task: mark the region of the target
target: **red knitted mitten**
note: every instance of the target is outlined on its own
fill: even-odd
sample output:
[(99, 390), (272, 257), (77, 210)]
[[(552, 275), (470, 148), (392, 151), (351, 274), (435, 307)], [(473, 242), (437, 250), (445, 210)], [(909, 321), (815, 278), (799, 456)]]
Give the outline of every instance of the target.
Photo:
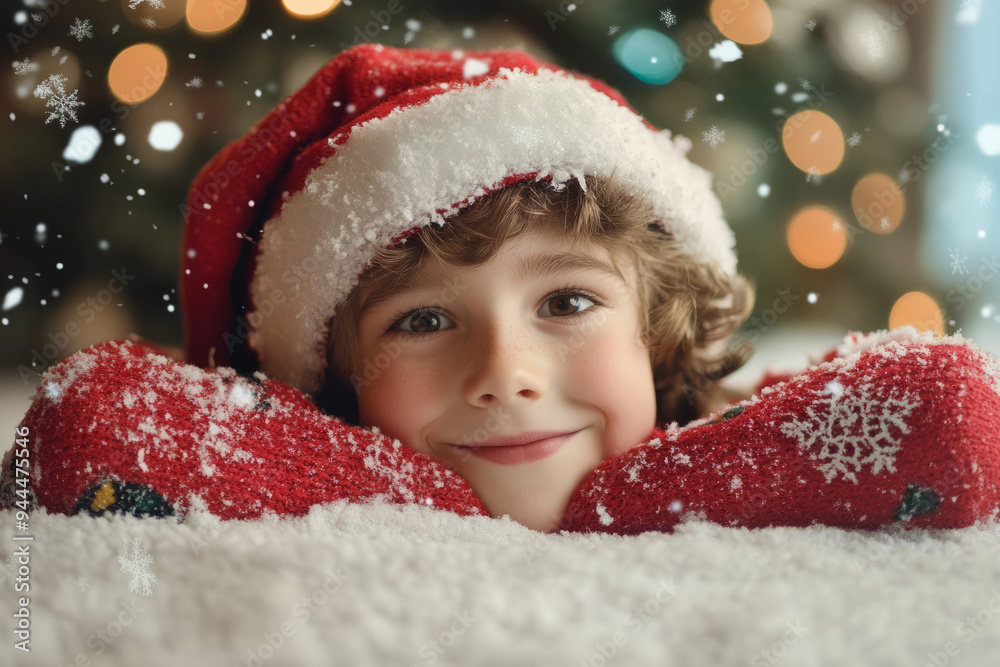
[[(96, 513), (119, 510), (140, 516), (184, 513), (198, 496), (206, 509), (222, 519), (254, 518), (267, 511), (285, 515), (305, 515), (312, 505), (342, 499), (360, 502), (375, 498), (396, 503), (417, 503), (466, 515), (489, 515), (466, 481), (440, 463), (381, 434), (347, 424), (321, 412), (303, 393), (277, 381), (241, 376), (228, 367), (209, 371), (163, 357), (153, 345), (111, 340), (77, 353), (47, 372), (20, 427), (27, 427), (31, 487), (38, 503), (53, 512), (71, 514), (81, 509)], [(14, 506), (13, 449), (4, 462), (5, 482), (3, 505)]]
[(647, 443), (601, 464), (575, 490), (560, 529), (626, 534), (670, 530), (681, 520), (700, 519), (728, 526), (806, 526), (814, 523), (849, 528), (873, 528), (896, 522), (918, 527), (957, 528), (995, 517), (1000, 505), (1000, 365), (960, 335), (938, 340), (904, 329), (852, 339), (826, 357), (826, 362), (769, 387), (712, 423), (696, 422), (680, 429), (674, 424)]

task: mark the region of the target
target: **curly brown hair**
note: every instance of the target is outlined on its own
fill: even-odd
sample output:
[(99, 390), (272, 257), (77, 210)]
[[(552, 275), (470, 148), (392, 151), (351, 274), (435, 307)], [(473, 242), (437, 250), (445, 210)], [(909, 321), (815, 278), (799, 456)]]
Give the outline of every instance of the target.
[(394, 247), (377, 249), (360, 281), (329, 323), (329, 336), (328, 365), (324, 386), (315, 398), (320, 407), (351, 423), (358, 424), (357, 399), (351, 376), (356, 349), (359, 315), (365, 303), (380, 301), (411, 278), (426, 255), (455, 266), (478, 266), (493, 257), (507, 241), (538, 228), (543, 222), (575, 239), (590, 241), (608, 250), (616, 269), (621, 258), (631, 259), (637, 279), (642, 341), (649, 350), (657, 401), (657, 424), (686, 423), (703, 416), (715, 399), (719, 380), (743, 365), (753, 353), (753, 345), (746, 342), (732, 349), (727, 347), (734, 331), (750, 316), (754, 302), (754, 286), (746, 277), (728, 275), (716, 267), (694, 261), (671, 236), (660, 227), (648, 203), (611, 179), (586, 177), (586, 190), (575, 180), (557, 188), (544, 181), (523, 181), (493, 192), (451, 217), (443, 227), (429, 226)]

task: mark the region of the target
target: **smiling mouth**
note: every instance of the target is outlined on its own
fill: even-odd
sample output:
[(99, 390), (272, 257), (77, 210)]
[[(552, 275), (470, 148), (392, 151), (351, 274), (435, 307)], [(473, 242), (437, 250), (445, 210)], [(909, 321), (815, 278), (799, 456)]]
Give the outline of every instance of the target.
[(576, 431), (535, 441), (527, 444), (507, 446), (489, 446), (477, 445), (471, 446), (451, 445), (457, 450), (502, 465), (515, 465), (532, 462), (546, 458), (556, 453), (574, 435), (580, 431)]

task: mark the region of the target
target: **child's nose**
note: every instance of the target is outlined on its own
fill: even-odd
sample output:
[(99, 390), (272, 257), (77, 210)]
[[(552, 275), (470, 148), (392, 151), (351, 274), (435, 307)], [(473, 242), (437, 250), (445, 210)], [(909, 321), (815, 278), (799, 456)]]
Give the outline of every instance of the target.
[(466, 371), (465, 397), (469, 404), (481, 407), (492, 407), (498, 405), (509, 405), (517, 401), (532, 401), (542, 397), (548, 388), (549, 380), (544, 359), (545, 351), (532, 344), (527, 334), (516, 327), (499, 325), (471, 342)]

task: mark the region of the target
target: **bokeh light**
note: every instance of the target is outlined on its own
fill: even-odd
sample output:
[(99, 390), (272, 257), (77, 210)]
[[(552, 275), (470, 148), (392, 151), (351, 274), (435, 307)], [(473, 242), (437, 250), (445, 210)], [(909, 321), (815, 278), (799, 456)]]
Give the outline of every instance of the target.
[(735, 42), (743, 44), (758, 44), (768, 39), (772, 33), (773, 25), (773, 19), (770, 9), (764, 0), (713, 0), (710, 6), (710, 15), (714, 24), (722, 34)]
[(835, 11), (828, 11), (826, 37), (832, 58), (846, 69), (856, 73), (871, 81), (883, 83), (896, 79), (911, 67), (913, 60), (908, 29), (898, 29), (894, 23), (899, 15), (906, 15), (907, 10), (902, 14), (891, 4), (860, 2), (846, 2)]
[(149, 143), (155, 150), (162, 151), (172, 151), (178, 146), (183, 136), (183, 130), (176, 122), (169, 120), (154, 123), (147, 138)]
[(859, 180), (852, 192), (852, 208), (855, 216), (860, 224), (870, 231), (882, 234), (889, 234), (898, 227), (905, 214), (905, 196), (892, 178), (882, 173), (871, 173)]
[(797, 261), (807, 267), (817, 269), (827, 268), (838, 261), (846, 249), (847, 237), (843, 224), (834, 212), (822, 206), (812, 206), (801, 210), (791, 219), (786, 231), (786, 239), (790, 251)]
[(317, 18), (323, 16), (339, 4), (341, 0), (282, 0), (282, 3), (288, 12), (299, 18)]
[(680, 49), (673, 40), (659, 32), (648, 29), (637, 29), (625, 33), (615, 41), (612, 51), (617, 61), (637, 78), (647, 83), (664, 84), (673, 80), (680, 73), (684, 63), (684, 57)]
[(102, 144), (102, 135), (94, 125), (83, 125), (74, 130), (67, 145), (62, 154), (64, 160), (71, 160), (82, 164), (90, 161)]
[(150, 30), (165, 30), (175, 25), (185, 18), (185, 3), (177, 0), (155, 4), (148, 2), (143, 2), (135, 4), (134, 0), (120, 0), (122, 13), (129, 22)]
[(829, 115), (813, 110), (806, 110), (795, 114), (787, 119), (782, 130), (782, 139), (784, 150), (794, 165), (806, 173), (820, 175), (830, 173), (839, 166), (844, 156), (845, 146), (842, 132), (838, 124)]
[(186, 17), (188, 25), (193, 31), (205, 34), (217, 33), (228, 29), (235, 25), (244, 14), (247, 6), (246, 0), (227, 0), (223, 2), (216, 0), (187, 0), (186, 11)]
[(909, 325), (914, 326), (920, 333), (930, 329), (938, 336), (942, 336), (944, 332), (944, 324), (943, 315), (937, 303), (927, 294), (918, 291), (914, 291), (903, 295), (893, 305), (889, 318), (889, 328), (893, 329), (902, 326)]
[(140, 43), (127, 48), (116, 56), (108, 71), (108, 81), (111, 91), (119, 100), (134, 105), (150, 98), (160, 89), (167, 74), (167, 58), (163, 51), (157, 46), (147, 43)]

